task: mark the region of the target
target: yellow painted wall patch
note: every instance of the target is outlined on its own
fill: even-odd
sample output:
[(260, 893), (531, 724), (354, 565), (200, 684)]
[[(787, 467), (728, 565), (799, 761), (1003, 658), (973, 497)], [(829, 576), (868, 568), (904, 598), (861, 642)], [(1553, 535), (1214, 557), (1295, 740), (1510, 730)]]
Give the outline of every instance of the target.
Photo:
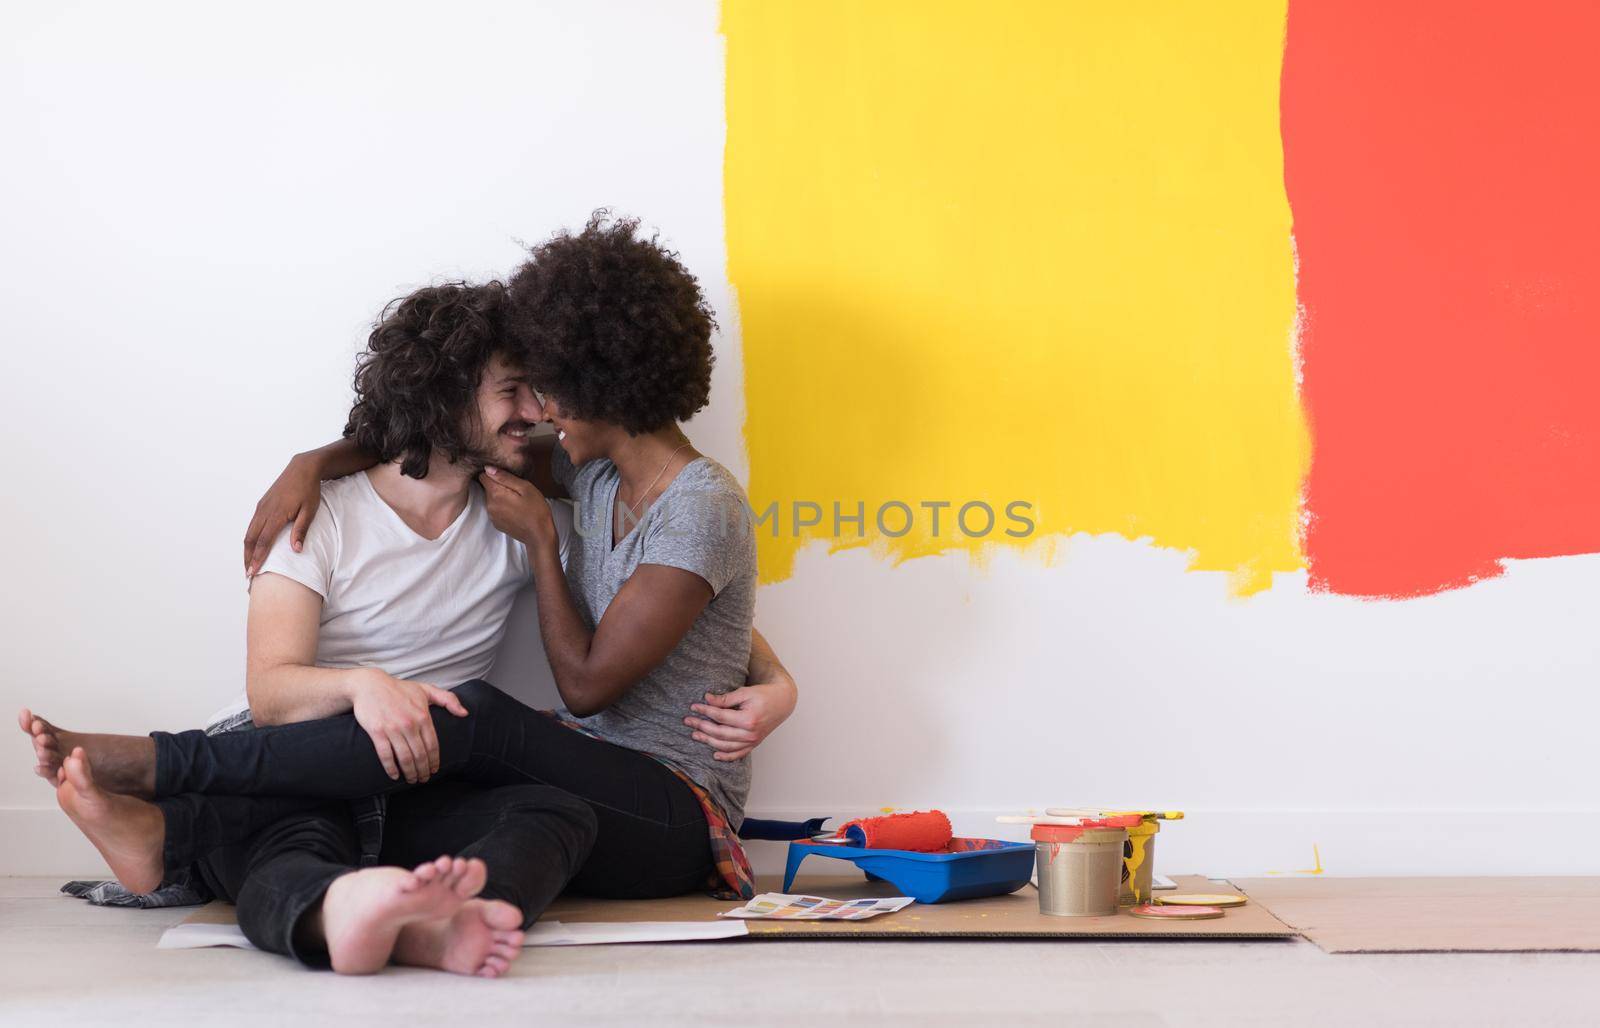
[[(1297, 510), (1309, 445), (1296, 391), (1292, 338), (1296, 309), (1290, 214), (1283, 186), (1277, 98), (1286, 7), (1281, 0), (1128, 4), (725, 0), (728, 138), (724, 171), (728, 253), (744, 347), (751, 502), (759, 514), (778, 504), (760, 531), (762, 581), (785, 578), (806, 543), (874, 547), (893, 560), (1079, 533), (1112, 533), (1190, 552), (1192, 569), (1230, 572), (1237, 594), (1270, 586), (1271, 573), (1301, 568)], [(1020, 540), (1005, 508), (1025, 500), (1035, 534)], [(981, 510), (956, 525), (957, 509), (975, 500), (990, 505), (996, 525), (981, 535)]]

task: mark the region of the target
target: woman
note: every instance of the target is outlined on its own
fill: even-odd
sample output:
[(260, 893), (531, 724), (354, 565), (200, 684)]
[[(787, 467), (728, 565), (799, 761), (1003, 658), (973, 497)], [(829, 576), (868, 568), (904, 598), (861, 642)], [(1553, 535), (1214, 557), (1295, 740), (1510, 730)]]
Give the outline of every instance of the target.
[[(566, 710), (558, 718), (530, 710), (480, 680), (454, 690), (469, 716), (434, 710), (439, 775), (494, 786), (534, 783), (558, 787), (588, 801), (599, 822), (595, 845), (571, 885), (600, 896), (665, 897), (712, 883), (720, 891), (750, 895), (749, 870), (734, 836), (751, 780), (747, 755), (716, 753), (703, 742), (716, 733), (686, 731), (683, 711), (706, 695), (726, 695), (744, 684), (751, 645), (755, 579), (754, 545), (742, 492), (728, 471), (695, 451), (678, 425), (709, 399), (711, 317), (693, 277), (657, 243), (634, 238), (634, 222), (596, 219), (579, 236), (561, 235), (538, 248), (512, 281), (509, 332), (522, 342), (557, 441), (550, 463), (527, 481), (494, 467), (481, 476), (491, 516), (502, 530), (524, 542), (534, 568), (542, 636)], [(84, 746), (110, 789), (160, 798), (188, 793), (354, 799), (407, 787), (385, 769), (370, 739), (353, 717), (345, 716), (238, 733), (153, 733), (151, 740), (56, 733), (58, 753)], [(564, 575), (554, 525), (542, 494), (561, 487), (577, 502), (577, 537)], [(362, 457), (345, 443), (324, 452), (325, 470), (352, 470)], [(272, 499), (315, 507), (307, 496)]]

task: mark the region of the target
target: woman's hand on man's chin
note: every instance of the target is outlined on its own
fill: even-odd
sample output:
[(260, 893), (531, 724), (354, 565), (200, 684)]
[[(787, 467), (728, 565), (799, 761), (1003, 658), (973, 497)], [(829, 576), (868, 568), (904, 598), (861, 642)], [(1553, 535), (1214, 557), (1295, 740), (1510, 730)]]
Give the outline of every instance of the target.
[(557, 548), (558, 538), (553, 516), (548, 503), (538, 488), (531, 483), (503, 469), (490, 466), (478, 477), (485, 491), (488, 512), (494, 525), (503, 532), (530, 547), (541, 546)]

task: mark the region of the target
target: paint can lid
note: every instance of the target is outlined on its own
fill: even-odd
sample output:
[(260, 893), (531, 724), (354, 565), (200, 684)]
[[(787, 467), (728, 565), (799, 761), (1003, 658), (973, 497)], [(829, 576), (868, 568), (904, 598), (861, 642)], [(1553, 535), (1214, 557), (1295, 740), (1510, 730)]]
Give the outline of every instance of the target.
[(1234, 907), (1245, 905), (1248, 897), (1236, 894), (1219, 894), (1187, 893), (1156, 896), (1153, 901), (1156, 905), (1179, 906), (1189, 906)]
[(1225, 912), (1222, 908), (1214, 906), (1164, 906), (1147, 903), (1129, 908), (1129, 915), (1136, 917), (1165, 920), (1188, 920), (1211, 919), (1223, 917)]
[(1076, 825), (1050, 824), (1035, 824), (1031, 830), (1031, 837), (1034, 841), (1055, 842), (1075, 842), (1087, 831), (1124, 830), (1142, 823), (1139, 817), (1111, 817), (1109, 818), (1083, 819)]

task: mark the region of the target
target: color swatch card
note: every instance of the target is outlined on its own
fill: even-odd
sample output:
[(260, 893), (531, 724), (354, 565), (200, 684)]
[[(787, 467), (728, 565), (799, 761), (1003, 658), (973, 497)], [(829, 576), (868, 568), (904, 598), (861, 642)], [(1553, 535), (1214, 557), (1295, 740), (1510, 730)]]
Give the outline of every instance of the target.
[(894, 897), (873, 899), (835, 900), (812, 896), (765, 893), (753, 898), (740, 907), (723, 913), (718, 916), (746, 919), (837, 920), (861, 920), (897, 911), (914, 902), (913, 897)]

